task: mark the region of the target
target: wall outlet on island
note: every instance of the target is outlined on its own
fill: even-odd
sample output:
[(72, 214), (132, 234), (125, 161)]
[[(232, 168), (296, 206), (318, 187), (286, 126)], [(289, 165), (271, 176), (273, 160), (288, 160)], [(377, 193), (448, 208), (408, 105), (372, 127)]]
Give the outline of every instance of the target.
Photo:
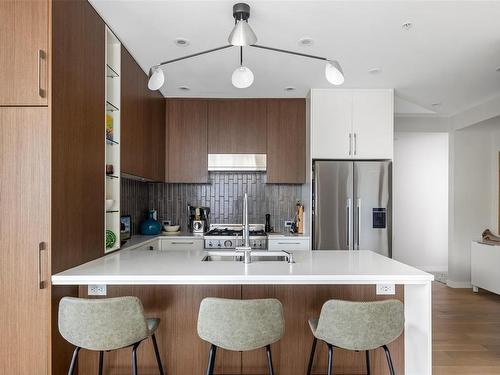
[(88, 285), (88, 295), (91, 296), (91, 295), (96, 296), (105, 296), (107, 293), (107, 288), (105, 284), (97, 284), (93, 285)]
[(395, 295), (395, 284), (377, 284), (376, 287), (376, 294), (379, 295)]
[(291, 227), (293, 223), (294, 222), (290, 220), (286, 220), (284, 223), (284, 227), (287, 228), (291, 228)]

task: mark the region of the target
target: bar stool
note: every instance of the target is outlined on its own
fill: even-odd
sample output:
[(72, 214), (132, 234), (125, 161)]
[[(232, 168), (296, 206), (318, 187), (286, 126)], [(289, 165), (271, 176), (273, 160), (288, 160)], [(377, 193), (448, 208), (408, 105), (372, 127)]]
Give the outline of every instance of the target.
[(384, 349), (389, 369), (391, 375), (395, 375), (395, 372), (390, 352), (387, 345), (399, 337), (403, 331), (404, 325), (404, 311), (403, 304), (398, 300), (389, 300), (373, 302), (354, 302), (338, 300), (330, 300), (324, 303), (319, 318), (309, 320), (309, 324), (314, 337), (308, 366), (307, 375), (311, 374), (317, 340), (326, 342), (328, 349), (328, 375), (333, 374), (333, 347), (357, 351), (365, 351), (367, 374), (370, 375), (370, 368), (369, 351), (380, 347)]
[(239, 300), (217, 298), (205, 298), (201, 303), (199, 313), (197, 329), (199, 337), (211, 344), (206, 372), (206, 375), (212, 375), (214, 370), (217, 347), (233, 351), (249, 351), (265, 347), (267, 356), (269, 374), (274, 375), (270, 345), (280, 340), (284, 333), (283, 307), (278, 299), (271, 299)]
[(137, 375), (137, 348), (142, 341), (151, 337), (160, 374), (164, 374), (156, 339), (154, 333), (159, 324), (160, 319), (145, 319), (142, 302), (137, 297), (123, 297), (103, 299), (89, 299), (66, 297), (61, 299), (59, 306), (58, 326), (61, 334), (67, 341), (76, 346), (72, 358), (68, 374), (73, 374), (80, 348), (99, 352), (99, 374), (103, 373), (103, 360), (104, 352), (132, 346), (132, 360), (133, 374)]

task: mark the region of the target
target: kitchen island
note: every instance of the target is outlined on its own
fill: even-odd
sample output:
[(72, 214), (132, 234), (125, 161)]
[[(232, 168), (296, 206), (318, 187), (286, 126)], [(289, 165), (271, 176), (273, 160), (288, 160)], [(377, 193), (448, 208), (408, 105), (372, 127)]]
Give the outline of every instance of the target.
[[(79, 285), (82, 298), (87, 296), (87, 285), (106, 284), (108, 296), (136, 295), (143, 301), (147, 315), (162, 318), (158, 335), (167, 374), (202, 374), (209, 347), (196, 336), (196, 322), (199, 303), (206, 296), (244, 299), (274, 297), (283, 302), (286, 325), (284, 338), (272, 347), (277, 373), (290, 375), (304, 374), (312, 338), (307, 325), (307, 319), (319, 315), (323, 303), (330, 298), (364, 301), (394, 298), (402, 300), (405, 306), (405, 334), (390, 346), (398, 373), (421, 375), (431, 373), (431, 289), (432, 275), (369, 251), (329, 251), (295, 252), (294, 257), (295, 263), (265, 261), (248, 264), (232, 261), (201, 262), (205, 251), (170, 251), (148, 250), (142, 247), (123, 250), (52, 276), (52, 285)], [(217, 363), (217, 373), (235, 374), (261, 374), (266, 372), (265, 355), (259, 351), (244, 353), (222, 351)], [(335, 373), (365, 373), (363, 354), (337, 350)], [(124, 350), (115, 354), (110, 353), (108, 364), (120, 373), (129, 365), (129, 352)], [(154, 357), (150, 345), (143, 345), (139, 360), (143, 373), (154, 370)], [(372, 374), (386, 374), (386, 366), (382, 349), (372, 352)], [(96, 365), (96, 356), (85, 354), (79, 367), (85, 369), (84, 373), (91, 372)], [(395, 295), (376, 295), (376, 284), (395, 285)], [(322, 347), (314, 366), (316, 372), (322, 373), (326, 367), (325, 351)]]

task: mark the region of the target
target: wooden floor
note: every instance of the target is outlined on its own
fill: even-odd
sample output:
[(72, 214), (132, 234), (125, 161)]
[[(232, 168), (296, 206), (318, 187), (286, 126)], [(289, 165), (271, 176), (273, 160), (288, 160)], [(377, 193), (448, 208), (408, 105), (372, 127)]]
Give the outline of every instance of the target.
[(433, 375), (487, 375), (500, 374), (500, 296), (481, 290), (478, 294), (474, 294), (470, 289), (452, 289), (437, 281), (433, 285)]

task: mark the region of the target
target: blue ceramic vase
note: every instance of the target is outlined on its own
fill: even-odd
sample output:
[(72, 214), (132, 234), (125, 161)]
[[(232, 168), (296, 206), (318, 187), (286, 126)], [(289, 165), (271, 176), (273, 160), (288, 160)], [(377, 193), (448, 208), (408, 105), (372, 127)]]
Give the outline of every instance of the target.
[(141, 233), (141, 234), (146, 235), (156, 235), (160, 233), (161, 231), (161, 225), (158, 221), (154, 219), (155, 210), (150, 210), (148, 219), (142, 222), (140, 227)]

